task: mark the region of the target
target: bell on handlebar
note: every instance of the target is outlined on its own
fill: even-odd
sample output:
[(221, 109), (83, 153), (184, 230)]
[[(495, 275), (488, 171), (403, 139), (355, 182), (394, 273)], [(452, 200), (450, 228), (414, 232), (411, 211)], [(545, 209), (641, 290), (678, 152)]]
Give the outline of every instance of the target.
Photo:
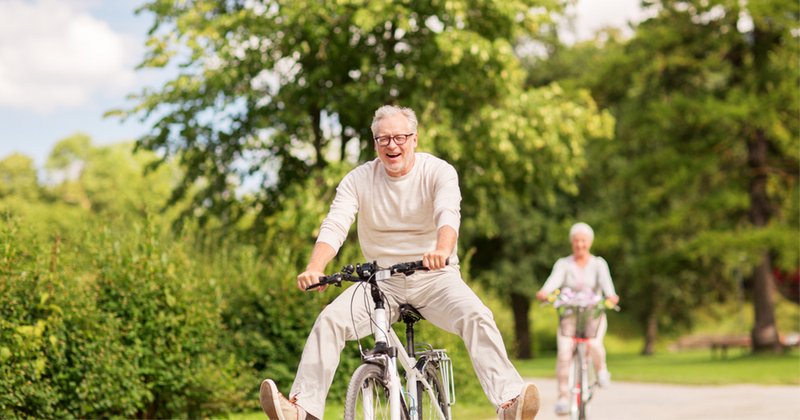
[(353, 273), (355, 271), (355, 267), (351, 264), (347, 264), (349, 265), (343, 267), (341, 271), (349, 275)]

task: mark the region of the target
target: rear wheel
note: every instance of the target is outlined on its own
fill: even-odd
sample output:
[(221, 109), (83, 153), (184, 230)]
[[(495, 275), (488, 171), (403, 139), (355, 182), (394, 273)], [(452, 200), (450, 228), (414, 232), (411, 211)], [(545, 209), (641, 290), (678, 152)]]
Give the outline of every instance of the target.
[[(371, 364), (363, 364), (353, 374), (346, 394), (344, 420), (391, 420), (391, 416), (389, 400), (389, 389), (384, 378), (384, 370), (383, 366)], [(408, 420), (408, 413), (404, 406), (400, 408), (402, 420)]]
[(437, 405), (444, 414), (446, 419), (450, 419), (447, 401), (447, 395), (441, 382), (438, 370), (432, 363), (426, 364), (424, 375), (426, 380), (430, 385), (434, 395), (435, 399), (432, 399), (430, 395), (425, 389), (422, 383), (417, 383), (418, 392), (417, 393), (417, 409), (421, 416), (416, 418), (427, 420), (439, 418), (436, 412)]

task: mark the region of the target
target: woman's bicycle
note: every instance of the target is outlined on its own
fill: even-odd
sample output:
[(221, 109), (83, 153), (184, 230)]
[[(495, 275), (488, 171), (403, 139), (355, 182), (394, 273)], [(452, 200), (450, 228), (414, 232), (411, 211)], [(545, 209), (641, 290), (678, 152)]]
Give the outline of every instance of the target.
[[(450, 420), (450, 406), (455, 403), (455, 392), (452, 362), (443, 349), (435, 349), (428, 343), (414, 343), (414, 324), (425, 318), (411, 305), (404, 304), (399, 307), (399, 317), (406, 325), (407, 346), (404, 347), (388, 321), (383, 295), (378, 284), (396, 274), (410, 275), (416, 271), (428, 271), (421, 261), (396, 264), (388, 268), (379, 268), (376, 262), (344, 266), (341, 272), (319, 278), (320, 282), (307, 287), (307, 291), (323, 285), (334, 285), (340, 288), (343, 281), (359, 282), (371, 296), (375, 306), (371, 316), (375, 346), (367, 351), (361, 350), (362, 365), (354, 372), (347, 390), (344, 415), (345, 420), (425, 420), (429, 419)], [(406, 387), (402, 386), (397, 365), (398, 359), (405, 372)]]
[(589, 404), (598, 386), (596, 374), (589, 352), (591, 339), (596, 337), (602, 316), (607, 308), (618, 310), (620, 309), (608, 301), (602, 302), (602, 298), (591, 293), (572, 293), (568, 288), (563, 292), (559, 290), (548, 299), (558, 310), (560, 319), (561, 334), (565, 337), (571, 337), (573, 342), (573, 351), (569, 369), (570, 409), (570, 420), (584, 420), (588, 418)]

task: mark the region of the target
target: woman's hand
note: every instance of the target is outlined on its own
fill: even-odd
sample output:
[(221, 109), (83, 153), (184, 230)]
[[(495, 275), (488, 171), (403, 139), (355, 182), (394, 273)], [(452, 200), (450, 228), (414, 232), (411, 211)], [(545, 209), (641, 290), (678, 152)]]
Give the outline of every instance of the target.
[(619, 296), (617, 295), (613, 295), (607, 297), (608, 300), (615, 305), (618, 304), (619, 300)]
[(539, 301), (543, 301), (547, 300), (548, 294), (546, 291), (542, 290), (541, 290), (537, 292), (536, 296)]

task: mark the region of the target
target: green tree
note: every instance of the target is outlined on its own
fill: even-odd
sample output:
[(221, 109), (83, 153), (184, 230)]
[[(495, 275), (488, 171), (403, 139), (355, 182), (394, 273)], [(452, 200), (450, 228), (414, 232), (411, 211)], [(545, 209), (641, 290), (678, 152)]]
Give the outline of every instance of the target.
[(282, 191), (333, 160), (365, 160), (374, 156), (369, 124), (375, 109), (389, 102), (411, 107), (419, 113), (424, 131), (439, 127), (441, 137), (464, 125), (486, 106), (503, 107), (503, 102), (522, 78), (512, 45), (518, 38), (535, 34), (566, 2), (558, 0), (525, 0), (511, 2), (439, 1), (422, 0), (389, 2), (317, 1), (197, 0), (178, 3), (166, 0), (155, 0), (140, 9), (156, 14), (144, 67), (159, 67), (175, 61), (181, 65), (182, 74), (158, 91), (147, 91), (136, 97), (140, 105), (119, 115), (163, 115), (154, 126), (153, 133), (138, 140), (137, 148), (163, 152), (164, 161), (176, 156), (187, 172), (173, 194), (175, 201), (197, 185), (193, 211), (224, 215), (231, 223), (249, 212), (238, 210), (234, 187), (255, 180), (259, 187), (249, 207), (259, 207), (253, 231), (264, 232), (266, 219), (286, 202)]
[(452, 136), (465, 139), (463, 146), (442, 137), (438, 154), (444, 156), (458, 168), (464, 201), (462, 208), (462, 245), (476, 250), (470, 268), (475, 278), (509, 301), (514, 314), (516, 355), (520, 358), (532, 357), (529, 318), (530, 302), (549, 274), (556, 257), (564, 250), (564, 225), (572, 220), (572, 212), (565, 204), (566, 198), (578, 193), (577, 181), (586, 165), (584, 149), (588, 143), (608, 140), (612, 135), (614, 123), (609, 113), (600, 111), (586, 90), (566, 94), (557, 84), (535, 89), (519, 90), (516, 99), (507, 101), (506, 108), (486, 107), (481, 114), (481, 118), (471, 121)]
[(46, 165), (52, 185), (48, 190), (52, 201), (61, 201), (93, 213), (119, 217), (131, 217), (143, 219), (149, 209), (160, 209), (164, 207), (175, 181), (179, 176), (179, 172), (174, 164), (167, 164), (153, 171), (146, 171), (148, 164), (156, 160), (155, 154), (148, 151), (133, 152), (134, 146), (131, 142), (118, 143), (106, 146), (94, 146), (89, 136), (79, 133), (62, 140), (55, 146), (48, 158)]
[(33, 201), (39, 198), (40, 192), (40, 188), (37, 182), (37, 175), (32, 158), (16, 153), (0, 161), (0, 199), (7, 198), (13, 196), (26, 201)]
[(603, 211), (595, 214), (609, 226), (615, 245), (627, 306), (641, 317), (648, 338), (644, 353), (653, 352), (658, 329), (688, 322), (687, 310), (705, 301), (733, 295), (733, 273), (741, 264), (739, 255), (747, 255), (746, 270), (751, 271), (756, 318), (752, 336), (755, 351), (779, 346), (773, 311), (771, 267), (775, 262), (786, 268), (797, 267), (797, 221), (798, 129), (798, 5), (792, 2), (682, 1), (647, 2), (659, 12), (639, 25), (632, 40), (621, 44), (613, 37), (601, 47), (583, 44), (576, 48), (584, 55), (562, 54), (557, 64), (582, 61), (593, 63), (602, 71), (572, 72), (568, 77), (576, 86), (589, 85), (600, 106), (610, 108), (617, 119), (616, 141), (590, 151), (594, 163), (580, 189), (587, 200), (582, 213), (599, 204)]

